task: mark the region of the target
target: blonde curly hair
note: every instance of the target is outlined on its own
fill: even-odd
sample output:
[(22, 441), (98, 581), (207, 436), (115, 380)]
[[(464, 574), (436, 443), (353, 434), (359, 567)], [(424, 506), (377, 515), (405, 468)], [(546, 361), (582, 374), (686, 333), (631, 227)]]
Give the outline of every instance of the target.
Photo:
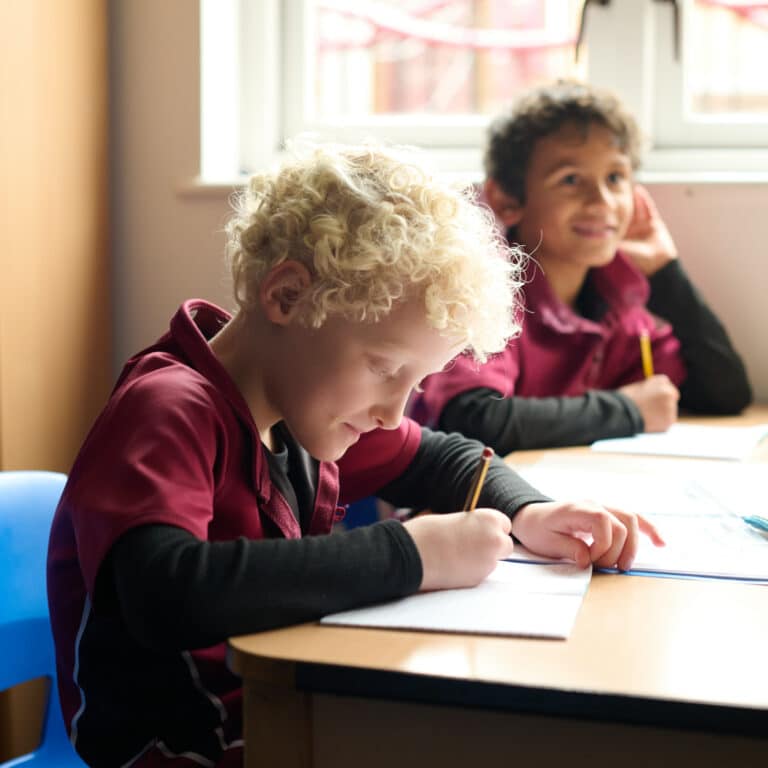
[(517, 305), (523, 254), (510, 248), (499, 234), (490, 211), (476, 203), (472, 194), (437, 181), (414, 161), (411, 150), (368, 146), (324, 146), (305, 147), (275, 173), (255, 173), (235, 202), (235, 212), (227, 225), (227, 255), (233, 272), (235, 300), (242, 311), (256, 306), (259, 281), (270, 269), (288, 259), (302, 262), (312, 274), (312, 285), (304, 298), (302, 321), (310, 327), (320, 327), (330, 314), (361, 322), (374, 322), (387, 315), (396, 303), (421, 295), (428, 323), (446, 336), (458, 339), (479, 362), (504, 348), (509, 338), (519, 332)]

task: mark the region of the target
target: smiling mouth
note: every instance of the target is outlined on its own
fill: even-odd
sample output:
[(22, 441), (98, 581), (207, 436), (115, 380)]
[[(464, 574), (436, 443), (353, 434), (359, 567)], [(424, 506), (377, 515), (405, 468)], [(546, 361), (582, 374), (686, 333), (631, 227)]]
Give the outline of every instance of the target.
[(598, 239), (606, 238), (612, 236), (616, 231), (616, 227), (611, 225), (575, 225), (572, 229), (578, 236), (587, 238)]

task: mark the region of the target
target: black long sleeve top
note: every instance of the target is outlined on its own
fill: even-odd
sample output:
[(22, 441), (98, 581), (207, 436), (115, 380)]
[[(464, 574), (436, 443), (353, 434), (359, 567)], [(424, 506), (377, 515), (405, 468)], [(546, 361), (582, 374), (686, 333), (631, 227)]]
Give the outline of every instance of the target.
[[(205, 647), (229, 636), (313, 620), (332, 612), (401, 596), (417, 591), (422, 579), (421, 561), (415, 544), (402, 524), (392, 519), (346, 532), (296, 539), (238, 540), (222, 542), (201, 541), (185, 530), (169, 525), (145, 525), (128, 531), (117, 541), (99, 574), (96, 598), (104, 611), (110, 603), (121, 616), (130, 634), (150, 649), (165, 650)], [(438, 512), (461, 510), (483, 446), (459, 436), (425, 430), (415, 459), (401, 476), (380, 491), (381, 498), (400, 506), (429, 507)], [(511, 517), (525, 504), (547, 500), (496, 457), (490, 466), (479, 504), (497, 508)], [(276, 483), (284, 489), (298, 519), (302, 520), (301, 499), (313, 498), (312, 476), (295, 470), (300, 463), (278, 458), (269, 468)]]

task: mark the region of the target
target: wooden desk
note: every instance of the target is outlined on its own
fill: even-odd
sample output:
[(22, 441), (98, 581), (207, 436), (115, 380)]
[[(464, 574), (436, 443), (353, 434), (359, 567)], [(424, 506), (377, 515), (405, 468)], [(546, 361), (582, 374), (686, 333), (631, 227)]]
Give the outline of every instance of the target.
[[(496, 761), (574, 768), (612, 763), (627, 768), (654, 766), (755, 767), (768, 764), (768, 588), (740, 583), (597, 574), (593, 579), (569, 640), (559, 641), (305, 625), (231, 639), (230, 666), (244, 679), (244, 731), (247, 767), (340, 768), (493, 766)], [(768, 421), (768, 408), (753, 409), (739, 423)]]

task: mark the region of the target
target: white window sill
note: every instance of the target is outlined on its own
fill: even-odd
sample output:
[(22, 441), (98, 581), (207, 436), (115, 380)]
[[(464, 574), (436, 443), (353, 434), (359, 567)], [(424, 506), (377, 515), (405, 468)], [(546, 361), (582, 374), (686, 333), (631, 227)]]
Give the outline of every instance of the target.
[(219, 179), (213, 180), (206, 179), (200, 176), (182, 179), (176, 185), (177, 196), (183, 198), (225, 198), (235, 193), (244, 186), (247, 180), (246, 176), (234, 177), (230, 180), (223, 180)]
[(687, 148), (683, 149), (656, 149), (646, 153), (637, 178), (645, 183), (742, 184), (763, 184), (768, 182), (768, 150), (763, 148), (753, 149), (731, 149), (727, 150)]
[[(650, 150), (636, 176), (640, 182), (652, 184), (768, 184), (768, 149), (713, 150), (679, 149)], [(482, 153), (478, 148), (466, 149), (425, 150), (422, 157), (434, 171), (440, 171), (446, 180), (467, 183), (474, 183), (482, 180)], [(226, 197), (242, 187), (247, 179), (246, 174), (223, 179), (207, 179), (200, 176), (181, 180), (177, 187), (179, 197)], [(273, 160), (278, 163), (281, 157), (276, 153)]]

